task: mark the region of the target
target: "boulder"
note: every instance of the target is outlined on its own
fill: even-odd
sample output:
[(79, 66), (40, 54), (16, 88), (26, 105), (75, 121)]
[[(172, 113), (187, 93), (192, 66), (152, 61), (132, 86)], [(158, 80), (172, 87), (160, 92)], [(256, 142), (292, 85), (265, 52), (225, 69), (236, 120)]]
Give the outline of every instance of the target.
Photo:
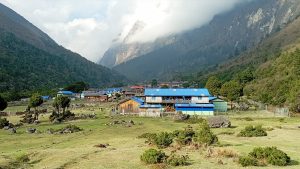
[(37, 130), (34, 128), (29, 128), (28, 127), (27, 132), (33, 134), (31, 133), (36, 133)]
[(16, 133), (16, 129), (14, 128), (10, 128), (9, 131), (14, 134)]
[(211, 128), (227, 128), (231, 126), (231, 123), (227, 117), (223, 116), (212, 116), (214, 117), (210, 117), (206, 120), (208, 120), (208, 123)]
[(3, 129), (5, 130), (9, 130), (10, 128), (10, 126), (4, 126)]
[(36, 125), (37, 125), (41, 122), (38, 120), (34, 120), (33, 124), (34, 123)]

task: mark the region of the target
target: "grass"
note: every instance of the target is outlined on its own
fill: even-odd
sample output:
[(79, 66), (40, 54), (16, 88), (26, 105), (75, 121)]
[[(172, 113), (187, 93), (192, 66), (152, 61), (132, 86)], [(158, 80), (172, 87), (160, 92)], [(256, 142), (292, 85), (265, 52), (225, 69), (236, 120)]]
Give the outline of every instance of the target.
[[(142, 134), (147, 132), (149, 133), (165, 131), (171, 131), (184, 128), (189, 124), (177, 123), (170, 119), (166, 118), (115, 117), (111, 118), (107, 116), (111, 105), (100, 105), (107, 108), (102, 111), (97, 107), (88, 107), (72, 110), (76, 113), (97, 113), (98, 119), (79, 120), (56, 125), (49, 123), (48, 119), (48, 115), (41, 116), (41, 124), (37, 125), (27, 125), (23, 126), (17, 130), (17, 134), (12, 134), (4, 130), (0, 130), (0, 166), (6, 166), (22, 154), (27, 154), (30, 159), (27, 166), (31, 168), (63, 168), (68, 169), (75, 168), (138, 168), (150, 168), (140, 161), (140, 155), (147, 149), (152, 147), (144, 143), (146, 139), (138, 139), (137, 137)], [(300, 118), (285, 118), (285, 123), (280, 122), (279, 118), (275, 118), (270, 115), (262, 116), (263, 112), (248, 112), (245, 114), (229, 114), (233, 127), (228, 129), (212, 129), (213, 132), (218, 135), (221, 147), (241, 155), (248, 154), (254, 147), (261, 146), (276, 146), (288, 154), (295, 161), (295, 164), (283, 168), (295, 169), (300, 167), (296, 162), (300, 160), (300, 133), (298, 128)], [(178, 152), (183, 155), (188, 154), (191, 161), (191, 165), (176, 168), (226, 168), (230, 169), (241, 168), (233, 159), (224, 157), (212, 158), (206, 158), (205, 153), (200, 150), (196, 150), (185, 148)], [(275, 128), (268, 132), (268, 136), (259, 138), (249, 138), (237, 137), (236, 134), (247, 125), (257, 125), (261, 124), (265, 127)], [(50, 128), (57, 129), (64, 127), (69, 124), (73, 124), (85, 130), (80, 132), (71, 134), (55, 135), (47, 134), (46, 130)], [(137, 124), (131, 127), (126, 127), (119, 125), (110, 126), (104, 125), (114, 120), (132, 120)], [(25, 132), (28, 127), (32, 127), (37, 128), (40, 134), (29, 134)], [(14, 122), (18, 121), (20, 117), (14, 116), (9, 116), (8, 119)], [(93, 147), (98, 144), (109, 144), (108, 148), (103, 148)], [(240, 120), (244, 117), (251, 117), (253, 121)], [(164, 150), (168, 155), (172, 151), (172, 147)], [(222, 160), (222, 166), (218, 165), (218, 160)], [(274, 168), (274, 166), (266, 166), (265, 169)], [(197, 124), (190, 125), (197, 129)], [(143, 124), (138, 125), (139, 121)], [(282, 126), (278, 129), (276, 126)], [(14, 109), (13, 107), (8, 109)]]

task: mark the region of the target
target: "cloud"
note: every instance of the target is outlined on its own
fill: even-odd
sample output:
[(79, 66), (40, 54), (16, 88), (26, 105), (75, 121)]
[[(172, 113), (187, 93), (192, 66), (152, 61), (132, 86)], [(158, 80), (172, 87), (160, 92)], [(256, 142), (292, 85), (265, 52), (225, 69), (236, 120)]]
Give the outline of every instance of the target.
[(78, 0), (59, 0), (55, 1), (49, 0), (21, 0), (0, 0), (0, 2), (16, 11), (42, 30), (48, 34), (61, 45), (78, 53), (90, 60), (96, 62), (111, 45), (117, 37), (121, 42), (126, 36), (136, 21), (140, 21), (144, 23), (144, 28), (132, 37), (130, 41), (139, 42), (143, 42), (152, 41), (159, 37), (199, 27), (207, 23), (217, 14), (231, 9), (237, 3), (242, 0), (90, 0), (86, 1)]

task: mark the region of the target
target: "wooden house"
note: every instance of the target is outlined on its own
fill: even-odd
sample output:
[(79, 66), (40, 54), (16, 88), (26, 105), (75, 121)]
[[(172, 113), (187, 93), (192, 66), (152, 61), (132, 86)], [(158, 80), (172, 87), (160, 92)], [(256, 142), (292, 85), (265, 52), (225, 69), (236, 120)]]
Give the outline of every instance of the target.
[(126, 99), (122, 100), (119, 104), (118, 102), (117, 109), (120, 114), (138, 114), (140, 111), (140, 106), (144, 104), (144, 100), (141, 99), (136, 97), (132, 97), (134, 98)]

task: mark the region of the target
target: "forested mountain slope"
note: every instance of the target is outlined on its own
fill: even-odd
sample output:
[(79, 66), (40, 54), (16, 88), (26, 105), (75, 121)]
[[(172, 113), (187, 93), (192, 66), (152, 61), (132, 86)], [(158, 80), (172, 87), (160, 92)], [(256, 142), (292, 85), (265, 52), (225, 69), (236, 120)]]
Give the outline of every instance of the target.
[(28, 93), (39, 90), (47, 90), (64, 86), (77, 81), (84, 81), (91, 85), (96, 87), (103, 86), (107, 86), (126, 81), (126, 78), (118, 73), (89, 61), (81, 56), (66, 49), (58, 45), (47, 35), (15, 12), (1, 4), (0, 5), (0, 92), (9, 98), (11, 93)]

